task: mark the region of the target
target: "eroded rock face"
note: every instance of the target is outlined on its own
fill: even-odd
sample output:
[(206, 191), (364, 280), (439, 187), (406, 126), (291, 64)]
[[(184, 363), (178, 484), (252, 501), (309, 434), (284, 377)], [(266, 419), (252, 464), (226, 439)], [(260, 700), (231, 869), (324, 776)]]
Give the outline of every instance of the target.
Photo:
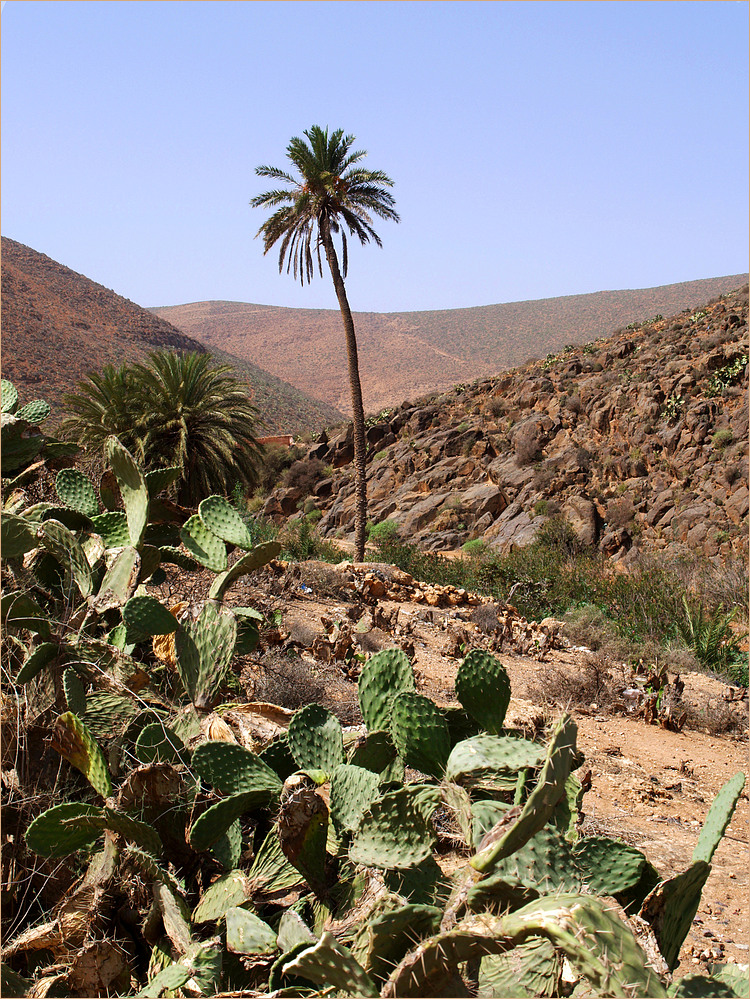
[[(435, 551), (457, 547), (477, 536), (498, 552), (530, 543), (551, 514), (565, 515), (579, 540), (617, 558), (640, 549), (663, 550), (686, 544), (703, 554), (724, 556), (746, 549), (748, 508), (747, 289), (678, 316), (656, 320), (509, 372), (429, 398), (405, 402), (368, 429), (368, 514), (371, 521), (395, 520), (403, 538)], [(338, 470), (315, 489), (313, 499), (323, 514), (318, 527), (322, 534), (352, 534), (354, 521), (353, 480), (350, 462), (351, 428), (344, 428), (328, 440), (322, 437), (309, 452)], [(300, 500), (279, 489), (268, 501), (263, 512), (279, 520), (293, 512)], [(631, 519), (621, 522), (623, 499), (632, 507)]]

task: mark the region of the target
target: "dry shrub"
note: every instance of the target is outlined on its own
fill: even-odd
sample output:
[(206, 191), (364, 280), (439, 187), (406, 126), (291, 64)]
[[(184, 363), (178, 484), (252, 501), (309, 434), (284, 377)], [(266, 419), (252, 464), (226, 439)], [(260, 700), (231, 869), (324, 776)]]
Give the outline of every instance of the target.
[(742, 701), (728, 702), (719, 699), (699, 705), (688, 701), (680, 702), (679, 708), (686, 713), (685, 728), (706, 732), (711, 735), (747, 736), (748, 728), (747, 703)]
[(310, 663), (293, 654), (276, 649), (267, 651), (250, 670), (243, 673), (242, 681), (251, 699), (269, 702), (293, 710), (311, 703), (319, 703), (334, 713), (344, 725), (359, 724), (361, 720), (357, 698), (357, 688), (343, 677), (339, 667), (333, 664)]
[(310, 459), (301, 459), (294, 462), (285, 472), (282, 479), (284, 487), (293, 487), (298, 488), (308, 495), (312, 493), (315, 485), (326, 477), (327, 467), (321, 459), (314, 458)]
[(627, 687), (624, 668), (599, 652), (587, 657), (576, 671), (549, 665), (542, 667), (535, 682), (527, 685), (526, 696), (536, 702), (552, 704), (566, 708), (575, 707), (589, 708), (594, 704), (599, 711), (620, 703), (622, 691)]
[(635, 509), (631, 499), (624, 497), (607, 504), (606, 515), (607, 524), (612, 528), (616, 530), (620, 530), (627, 527), (633, 523), (635, 513)]

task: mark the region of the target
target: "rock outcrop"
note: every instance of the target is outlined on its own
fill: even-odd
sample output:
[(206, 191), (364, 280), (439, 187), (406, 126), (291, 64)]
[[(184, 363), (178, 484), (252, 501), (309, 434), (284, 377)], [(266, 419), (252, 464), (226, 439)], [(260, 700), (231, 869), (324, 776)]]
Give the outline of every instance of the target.
[[(746, 287), (697, 309), (632, 326), (613, 335), (475, 383), (459, 385), (439, 396), (410, 401), (368, 420), (368, 506), (371, 522), (395, 521), (402, 537), (431, 550), (448, 550), (477, 537), (498, 552), (529, 543), (549, 516), (561, 513), (570, 523), (579, 539), (619, 560), (640, 549), (667, 549), (685, 545), (708, 556), (729, 555), (747, 544), (748, 480), (748, 293)], [(322, 515), (318, 527), (324, 535), (348, 536), (353, 530), (354, 510), (351, 429), (316, 442), (309, 453), (333, 466), (331, 476), (316, 487), (314, 500)], [(289, 507), (280, 493), (269, 501), (267, 512)]]

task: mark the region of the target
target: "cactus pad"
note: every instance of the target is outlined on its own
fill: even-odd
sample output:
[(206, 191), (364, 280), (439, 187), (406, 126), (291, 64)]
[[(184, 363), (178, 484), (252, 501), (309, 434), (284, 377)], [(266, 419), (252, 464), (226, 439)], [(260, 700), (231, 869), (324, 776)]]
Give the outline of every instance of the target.
[(517, 997), (544, 997), (558, 995), (557, 984), (562, 969), (560, 958), (552, 944), (546, 938), (533, 938), (500, 955), (487, 955), (481, 959), (478, 981), (478, 997), (491, 997), (511, 994)]
[(141, 568), (141, 556), (137, 549), (128, 545), (121, 550), (112, 561), (103, 578), (96, 596), (91, 603), (93, 608), (99, 615), (106, 611), (123, 605), (135, 591)]
[(15, 412), (16, 419), (25, 420), (28, 424), (36, 425), (41, 424), (49, 417), (51, 410), (50, 405), (45, 400), (37, 399), (29, 402)]
[(320, 769), (330, 774), (338, 765), (344, 762), (343, 734), (338, 718), (325, 708), (317, 704), (311, 704), (297, 710), (289, 723), (288, 736), (290, 749), (299, 767), (303, 769)]
[(510, 682), (507, 672), (499, 659), (479, 649), (474, 649), (465, 658), (459, 666), (455, 682), (456, 695), (466, 712), (473, 718), (489, 733), (498, 735), (501, 733), (511, 694)]
[[(362, 819), (354, 834), (354, 838), (349, 854), (352, 861), (362, 865), (388, 869), (408, 869), (416, 866), (430, 857), (436, 837), (434, 829), (425, 813), (426, 803), (418, 785), (411, 785), (385, 794), (373, 803)], [(437, 806), (440, 796), (436, 788), (427, 789), (437, 794), (432, 811)]]
[(354, 958), (348, 948), (338, 942), (330, 932), (326, 931), (316, 943), (295, 952), (291, 960), (281, 966), (282, 975), (293, 974), (300, 975), (322, 986), (332, 986), (345, 994), (366, 997), (378, 997), (379, 993), (372, 980)]
[(23, 555), (27, 552), (33, 550), (38, 544), (35, 530), (25, 518), (11, 514), (3, 513), (0, 523), (0, 546), (5, 560)]
[(70, 508), (78, 511), (90, 518), (94, 518), (100, 514), (99, 504), (95, 488), (87, 476), (75, 469), (65, 468), (58, 472), (55, 482), (55, 488), (61, 503)]
[(110, 436), (105, 443), (105, 450), (109, 464), (116, 478), (125, 511), (131, 543), (137, 547), (141, 542), (148, 518), (148, 492), (143, 471), (130, 453), (115, 436)]
[(209, 601), (204, 606), (196, 619), (187, 618), (176, 633), (175, 648), (178, 672), (187, 692), (197, 708), (209, 708), (220, 689), (230, 665), (235, 648), (237, 625), (232, 613)]
[(240, 816), (269, 804), (275, 795), (267, 789), (254, 789), (249, 791), (232, 795), (212, 805), (196, 819), (190, 830), (189, 841), (194, 850), (199, 852), (209, 849), (220, 839)]
[(199, 515), (195, 514), (184, 523), (180, 531), (180, 535), (183, 545), (194, 559), (202, 565), (219, 574), (227, 569), (227, 553), (224, 543), (212, 532), (206, 528)]
[(711, 870), (711, 866), (703, 861), (696, 861), (684, 873), (660, 883), (645, 899), (639, 915), (651, 925), (659, 945), (660, 950), (669, 969), (673, 970), (679, 962), (679, 951), (689, 931), (699, 906), (702, 890)]
[(468, 788), (494, 790), (511, 790), (515, 787), (518, 771), (525, 767), (535, 768), (541, 765), (545, 758), (545, 750), (543, 746), (525, 739), (509, 736), (479, 735), (457, 744), (451, 752), (446, 765), (446, 776), (451, 780)]
[(132, 596), (123, 607), (122, 616), (129, 633), (152, 636), (170, 634), (176, 631), (179, 626), (175, 617), (159, 600), (150, 595)]
[(138, 736), (135, 746), (135, 755), (142, 764), (167, 763), (175, 765), (188, 763), (190, 754), (182, 741), (172, 729), (161, 723), (152, 723), (145, 726)]
[(216, 880), (204, 893), (193, 914), (192, 921), (197, 924), (203, 922), (220, 920), (230, 908), (244, 904), (249, 898), (251, 893), (249, 878), (242, 870), (234, 870)]
[(470, 861), (472, 867), (481, 872), (489, 871), (498, 860), (511, 854), (522, 846), (544, 826), (565, 792), (565, 786), (576, 751), (577, 727), (569, 715), (563, 715), (556, 725), (549, 744), (545, 761), (534, 788), (516, 818), (494, 831), (488, 843), (487, 837), (477, 854)]
[(257, 755), (237, 744), (220, 741), (202, 743), (193, 752), (192, 763), (193, 769), (209, 784), (223, 794), (231, 795), (258, 790), (268, 791), (272, 795), (277, 795), (281, 792), (282, 784), (277, 774)]
[(64, 671), (62, 679), (64, 693), (67, 706), (70, 711), (79, 716), (85, 715), (86, 709), (86, 693), (84, 685), (77, 673), (74, 669), (69, 668)]
[(78, 803), (65, 803), (53, 807), (44, 812), (31, 822), (25, 834), (26, 842), (30, 850), (42, 856), (57, 858), (66, 856), (80, 849), (89, 849), (101, 835), (101, 829), (93, 829), (79, 825), (79, 820), (84, 817), (102, 814), (102, 808), (93, 805)]
[(145, 477), (149, 498), (151, 499), (155, 497), (169, 486), (180, 478), (181, 470), (180, 466), (171, 466), (169, 467), (154, 469), (145, 473)]
[(18, 393), (13, 383), (6, 379), (2, 379), (1, 383), (0, 398), (0, 412), (5, 413), (13, 414), (16, 409), (18, 401)]
[(646, 867), (647, 860), (644, 854), (635, 848), (607, 837), (597, 836), (583, 837), (576, 845), (573, 854), (574, 861), (580, 872), (581, 880), (587, 884), (591, 892), (598, 895), (617, 896), (634, 888), (640, 880)]
[(119, 511), (109, 511), (91, 518), (93, 529), (95, 533), (101, 536), (107, 548), (115, 548), (130, 545), (130, 537), (125, 512)]
[(43, 545), (71, 576), (84, 599), (91, 595), (93, 587), (92, 573), (86, 555), (74, 534), (60, 522), (55, 520), (46, 520), (38, 527), (37, 536)]
[(343, 764), (334, 768), (331, 779), (330, 800), (331, 816), (337, 829), (352, 832), (357, 828), (362, 817), (378, 795), (379, 791), (377, 774), (361, 767)]
[(223, 497), (217, 495), (212, 495), (202, 500), (198, 508), (199, 517), (208, 530), (225, 542), (244, 549), (250, 549), (253, 543), (252, 538), (238, 511)]
[(711, 863), (713, 855), (731, 820), (738, 800), (745, 784), (745, 776), (744, 772), (738, 772), (724, 784), (715, 797), (704, 823), (692, 856), (692, 862), (703, 861), (707, 863)]
[(51, 746), (70, 763), (82, 772), (97, 793), (106, 799), (113, 793), (106, 762), (100, 748), (84, 723), (74, 713), (66, 712), (57, 718), (51, 739)]
[(408, 765), (425, 774), (439, 778), (443, 775), (450, 751), (448, 728), (443, 715), (431, 699), (411, 691), (402, 691), (392, 699), (391, 733), (398, 752)]
[(225, 913), (226, 923), (226, 936), (227, 948), (231, 953), (261, 955), (271, 954), (279, 949), (277, 942), (277, 934), (269, 925), (252, 912), (238, 907), (232, 907)]
[(17, 677), (15, 682), (20, 685), (28, 682), (36, 676), (39, 672), (56, 659), (60, 652), (60, 649), (56, 643), (45, 642), (37, 646), (27, 657)]
[(402, 691), (413, 690), (415, 686), (413, 669), (405, 653), (400, 649), (388, 649), (376, 653), (363, 665), (358, 681), (358, 691), (360, 707), (365, 724), (370, 731), (379, 730), (388, 731), (390, 726), (391, 701), (394, 696)]

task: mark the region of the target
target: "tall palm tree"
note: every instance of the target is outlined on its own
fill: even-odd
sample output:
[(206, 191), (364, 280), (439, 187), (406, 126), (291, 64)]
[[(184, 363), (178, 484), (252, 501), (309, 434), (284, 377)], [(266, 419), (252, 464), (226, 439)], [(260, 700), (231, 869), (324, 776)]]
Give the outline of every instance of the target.
[(244, 385), (235, 378), (229, 365), (216, 365), (209, 354), (152, 351), (147, 363), (104, 368), (101, 374), (92, 373), (78, 387), (78, 392), (65, 397), (70, 417), (63, 422), (63, 429), (85, 444), (101, 445), (110, 434), (116, 434), (149, 468), (179, 466), (182, 471), (176, 485), (177, 500), (191, 507), (213, 492), (230, 493), (236, 483), (249, 489), (257, 481), (257, 462), (262, 449), (254, 435), (258, 416)]
[[(279, 271), (283, 270), (285, 260), (295, 279), (299, 278), (302, 285), (314, 276), (316, 262), (322, 277), (321, 246), (325, 252), (344, 324), (352, 402), (356, 500), (355, 513), (355, 546), (358, 560), (363, 561), (367, 513), (365, 428), (355, 329), (343, 279), (347, 275), (348, 261), (346, 230), (364, 245), (372, 239), (379, 247), (383, 244), (372, 226), (371, 213), (385, 219), (398, 222), (394, 199), (387, 189), (394, 183), (384, 172), (365, 169), (357, 164), (367, 155), (364, 150), (350, 151), (356, 138), (339, 129), (329, 135), (328, 129), (314, 126), (303, 133), (306, 139), (293, 137), (287, 148), (287, 157), (298, 172), (299, 178), (277, 168), (262, 165), (256, 169), (257, 175), (281, 182), (288, 186), (261, 194), (250, 201), (253, 207), (278, 208), (259, 229), (257, 235), (263, 237), (265, 254), (280, 240)], [(333, 235), (341, 235), (342, 265), (340, 269)]]

